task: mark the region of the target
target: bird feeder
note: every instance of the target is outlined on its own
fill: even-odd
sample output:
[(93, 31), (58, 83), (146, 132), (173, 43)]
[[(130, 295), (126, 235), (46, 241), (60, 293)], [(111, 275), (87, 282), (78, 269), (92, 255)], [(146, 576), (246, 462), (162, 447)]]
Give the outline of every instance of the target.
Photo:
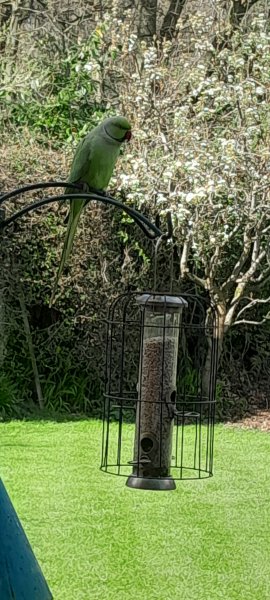
[(175, 413), (176, 383), (179, 337), (182, 309), (187, 303), (183, 298), (172, 296), (160, 296), (145, 294), (138, 297), (137, 301), (142, 311), (142, 341), (138, 389), (138, 400), (136, 414), (136, 429), (134, 449), (134, 472), (128, 479), (127, 486), (132, 487), (152, 488), (157, 486), (161, 489), (171, 489), (175, 487), (175, 483), (170, 477), (170, 469), (172, 450), (173, 425)]
[[(103, 419), (103, 441), (101, 469), (110, 473), (127, 476), (127, 487), (156, 490), (173, 490), (177, 479), (204, 478), (212, 475), (216, 364), (217, 360), (217, 344), (215, 316), (210, 306), (204, 306), (202, 301), (191, 295), (177, 295), (153, 293), (123, 295), (115, 300), (109, 311), (107, 333), (106, 372), (106, 384)], [(205, 389), (205, 368), (209, 374), (208, 384)]]

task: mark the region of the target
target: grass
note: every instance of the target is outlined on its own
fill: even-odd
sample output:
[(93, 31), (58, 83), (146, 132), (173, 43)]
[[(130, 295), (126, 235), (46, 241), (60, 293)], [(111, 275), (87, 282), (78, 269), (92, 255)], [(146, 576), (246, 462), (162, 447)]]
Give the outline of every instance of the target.
[(77, 422), (12, 422), (0, 425), (0, 455), (1, 475), (56, 600), (264, 600), (270, 598), (269, 542), (270, 536), (269, 495), (269, 434), (256, 431), (247, 431), (216, 426), (215, 474), (211, 480), (179, 483), (175, 492), (160, 492), (138, 491), (127, 489), (123, 478), (107, 475), (99, 471), (101, 428), (99, 421), (83, 421)]

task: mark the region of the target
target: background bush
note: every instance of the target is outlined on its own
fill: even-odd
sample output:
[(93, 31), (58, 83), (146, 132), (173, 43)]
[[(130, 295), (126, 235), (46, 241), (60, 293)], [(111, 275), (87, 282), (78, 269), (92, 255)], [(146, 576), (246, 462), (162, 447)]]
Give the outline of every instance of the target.
[[(250, 403), (267, 403), (269, 347), (268, 341), (269, 253), (270, 214), (269, 209), (269, 87), (270, 53), (269, 12), (264, 1), (214, 2), (214, 11), (206, 4), (190, 0), (178, 4), (174, 12), (170, 3), (154, 2), (150, 12), (140, 0), (131, 7), (127, 1), (102, 2), (94, 11), (91, 2), (60, 5), (55, 1), (41, 8), (37, 0), (30, 4), (3, 2), (0, 11), (0, 72), (1, 190), (32, 181), (66, 178), (74, 149), (79, 139), (105, 116), (120, 112), (126, 114), (133, 124), (133, 141), (124, 151), (110, 185), (110, 192), (153, 218), (159, 212), (163, 228), (167, 209), (172, 210), (175, 236), (174, 261), (174, 287), (177, 292), (187, 289), (210, 297), (220, 317), (219, 344), (220, 356), (219, 417), (242, 414)], [(13, 393), (6, 391), (9, 406), (25, 411), (37, 406), (36, 384), (18, 294), (24, 298), (45, 406), (50, 409), (97, 414), (100, 406), (104, 355), (104, 320), (108, 304), (120, 291), (131, 289), (150, 289), (153, 279), (153, 247), (124, 215), (103, 207), (88, 206), (82, 219), (72, 258), (62, 278), (55, 306), (50, 310), (47, 305), (61, 252), (67, 208), (50, 205), (4, 232), (1, 245), (0, 317), (2, 325), (0, 367), (4, 377), (3, 390), (14, 384)], [(159, 289), (168, 287), (170, 246), (160, 253)], [(19, 199), (7, 205), (7, 215), (26, 200)]]

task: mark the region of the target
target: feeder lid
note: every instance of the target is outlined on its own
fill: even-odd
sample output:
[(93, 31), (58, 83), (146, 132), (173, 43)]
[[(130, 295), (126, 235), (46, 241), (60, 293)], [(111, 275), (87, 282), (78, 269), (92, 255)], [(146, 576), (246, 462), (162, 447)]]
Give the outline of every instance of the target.
[(183, 298), (179, 296), (164, 295), (156, 294), (143, 294), (136, 298), (137, 303), (143, 306), (156, 309), (157, 310), (161, 308), (166, 309), (168, 308), (173, 309), (176, 311), (180, 309), (181, 306), (183, 308), (188, 306), (187, 301)]

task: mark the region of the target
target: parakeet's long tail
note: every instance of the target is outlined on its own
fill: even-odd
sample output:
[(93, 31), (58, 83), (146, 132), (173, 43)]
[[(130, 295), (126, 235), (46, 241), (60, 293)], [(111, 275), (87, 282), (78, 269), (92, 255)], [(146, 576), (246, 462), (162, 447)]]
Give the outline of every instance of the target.
[(49, 307), (51, 307), (54, 301), (55, 296), (58, 284), (63, 271), (65, 265), (71, 253), (78, 223), (81, 215), (81, 210), (74, 215), (74, 212), (71, 208), (69, 215), (67, 227), (66, 235), (63, 248), (59, 266), (53, 288), (49, 304)]

